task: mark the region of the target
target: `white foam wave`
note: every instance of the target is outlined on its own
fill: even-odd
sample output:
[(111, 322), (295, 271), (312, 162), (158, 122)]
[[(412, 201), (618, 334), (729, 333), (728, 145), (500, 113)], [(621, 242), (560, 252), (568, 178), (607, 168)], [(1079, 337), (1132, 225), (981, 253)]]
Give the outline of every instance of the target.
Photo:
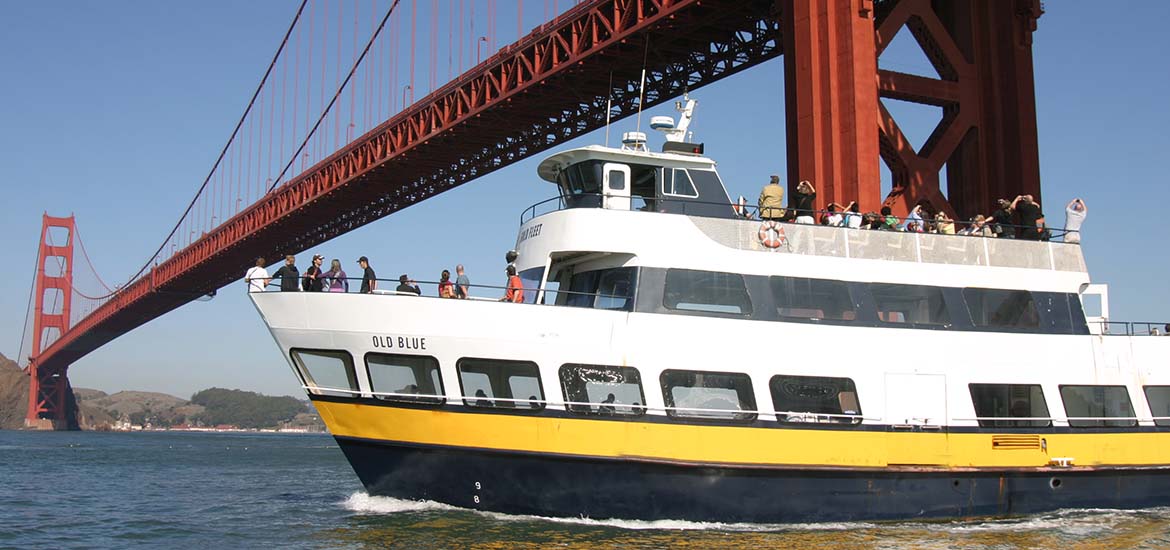
[(811, 531), (836, 531), (871, 528), (874, 524), (856, 522), (789, 524), (739, 523), (706, 522), (679, 520), (638, 520), (616, 519), (595, 519), (583, 517), (569, 518), (503, 514), (491, 512), (483, 512), (487, 516), (504, 521), (539, 521), (600, 527), (609, 527), (630, 530), (698, 530), (740, 532)]
[(446, 510), (459, 510), (456, 507), (432, 501), (414, 501), (381, 496), (373, 496), (363, 492), (355, 492), (342, 502), (341, 506), (350, 511), (368, 514), (391, 514), (407, 512), (437, 511)]
[(1112, 530), (1125, 521), (1137, 519), (1141, 517), (1167, 517), (1170, 513), (1170, 509), (1163, 508), (1140, 510), (1092, 509), (1066, 509), (1040, 515), (973, 522), (959, 522), (929, 525), (930, 529), (956, 533), (974, 532), (1021, 531), (1056, 531), (1070, 535), (1085, 536)]

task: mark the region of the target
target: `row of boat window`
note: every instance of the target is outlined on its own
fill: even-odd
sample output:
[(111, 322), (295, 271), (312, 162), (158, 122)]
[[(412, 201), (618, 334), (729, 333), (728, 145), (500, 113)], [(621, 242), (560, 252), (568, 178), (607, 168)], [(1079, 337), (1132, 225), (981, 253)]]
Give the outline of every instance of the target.
[(886, 283), (872, 283), (785, 276), (758, 276), (700, 270), (622, 267), (576, 273), (557, 287), (571, 291), (556, 297), (556, 303), (569, 306), (679, 314), (852, 325), (1066, 334), (1088, 334), (1088, 329), (1078, 294), (1008, 289), (964, 288)]
[[(749, 422), (756, 420), (758, 409), (750, 376), (745, 373), (716, 372), (673, 369), (663, 371), (658, 379), (667, 415), (673, 417)], [(641, 416), (648, 410), (640, 372), (634, 367), (569, 363), (557, 370), (566, 410), (572, 413), (597, 416)], [(538, 367), (534, 362), (479, 358), (459, 358), (456, 367), (464, 406), (537, 412), (547, 405)], [(854, 382), (851, 378), (786, 375), (771, 376), (768, 386), (777, 420), (784, 422), (820, 422), (860, 425), (863, 413)], [(370, 393), (383, 400), (439, 405), (447, 402), (438, 360), (434, 357), (370, 352), (365, 355)], [(996, 384), (972, 383), (968, 386), (980, 427), (1026, 427), (1036, 428), (1052, 426), (1049, 407), (1039, 384)], [(1130, 427), (1138, 425), (1127, 387), (1106, 385), (1060, 385), (1059, 392), (1070, 427)], [(313, 394), (361, 396), (352, 356), (346, 351), (293, 349), (291, 354), (305, 385)], [(1170, 426), (1170, 386), (1147, 386), (1143, 388), (1157, 426)]]

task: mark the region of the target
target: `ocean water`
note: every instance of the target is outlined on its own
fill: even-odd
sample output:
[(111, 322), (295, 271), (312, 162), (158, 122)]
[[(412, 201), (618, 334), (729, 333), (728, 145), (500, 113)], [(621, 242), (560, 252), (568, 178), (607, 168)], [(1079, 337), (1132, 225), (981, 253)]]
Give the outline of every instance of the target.
[(779, 525), (546, 518), (483, 513), (427, 502), (413, 502), (366, 495), (332, 438), (320, 435), (177, 433), (45, 433), (0, 431), (0, 548), (315, 548), (624, 549), (676, 548), (811, 549), (1148, 549), (1170, 548), (1170, 508), (1143, 511), (1069, 510), (1044, 515), (1003, 520)]

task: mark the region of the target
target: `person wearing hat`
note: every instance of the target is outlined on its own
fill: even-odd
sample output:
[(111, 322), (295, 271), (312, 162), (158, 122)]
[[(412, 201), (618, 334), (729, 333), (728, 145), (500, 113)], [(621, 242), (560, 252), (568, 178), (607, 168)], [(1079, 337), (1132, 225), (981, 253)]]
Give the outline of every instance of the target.
[(514, 265), (510, 264), (506, 267), (507, 283), (505, 295), (499, 301), (505, 302), (524, 303), (524, 290), (522, 281), (518, 275)]
[(358, 264), (364, 270), (360, 290), (361, 293), (372, 293), (376, 288), (376, 284), (377, 284), (375, 272), (369, 264), (368, 258), (365, 256), (361, 256), (358, 260)]
[(306, 269), (302, 282), (302, 290), (309, 292), (321, 292), (324, 288), (324, 281), (322, 275), (323, 272), (321, 266), (323, 262), (323, 256), (319, 254), (313, 255), (310, 267)]
[(783, 205), (784, 189), (780, 185), (780, 179), (778, 175), (772, 175), (768, 184), (762, 188), (758, 201), (758, 207), (761, 219), (778, 221), (784, 218), (785, 212)]
[(396, 289), (396, 292), (400, 294), (408, 294), (421, 295), (421, 290), (415, 282), (409, 279), (408, 275), (402, 274), (399, 278), (399, 284)]

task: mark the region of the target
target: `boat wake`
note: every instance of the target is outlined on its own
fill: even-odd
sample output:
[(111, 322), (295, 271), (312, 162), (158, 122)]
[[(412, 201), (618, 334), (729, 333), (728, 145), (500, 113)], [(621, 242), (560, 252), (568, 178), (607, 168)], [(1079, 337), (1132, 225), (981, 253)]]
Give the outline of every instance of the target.
[(410, 512), (441, 511), (464, 510), (453, 506), (431, 501), (419, 501), (399, 499), (388, 497), (370, 495), (364, 492), (355, 492), (342, 502), (341, 506), (350, 511), (365, 514), (383, 515)]

